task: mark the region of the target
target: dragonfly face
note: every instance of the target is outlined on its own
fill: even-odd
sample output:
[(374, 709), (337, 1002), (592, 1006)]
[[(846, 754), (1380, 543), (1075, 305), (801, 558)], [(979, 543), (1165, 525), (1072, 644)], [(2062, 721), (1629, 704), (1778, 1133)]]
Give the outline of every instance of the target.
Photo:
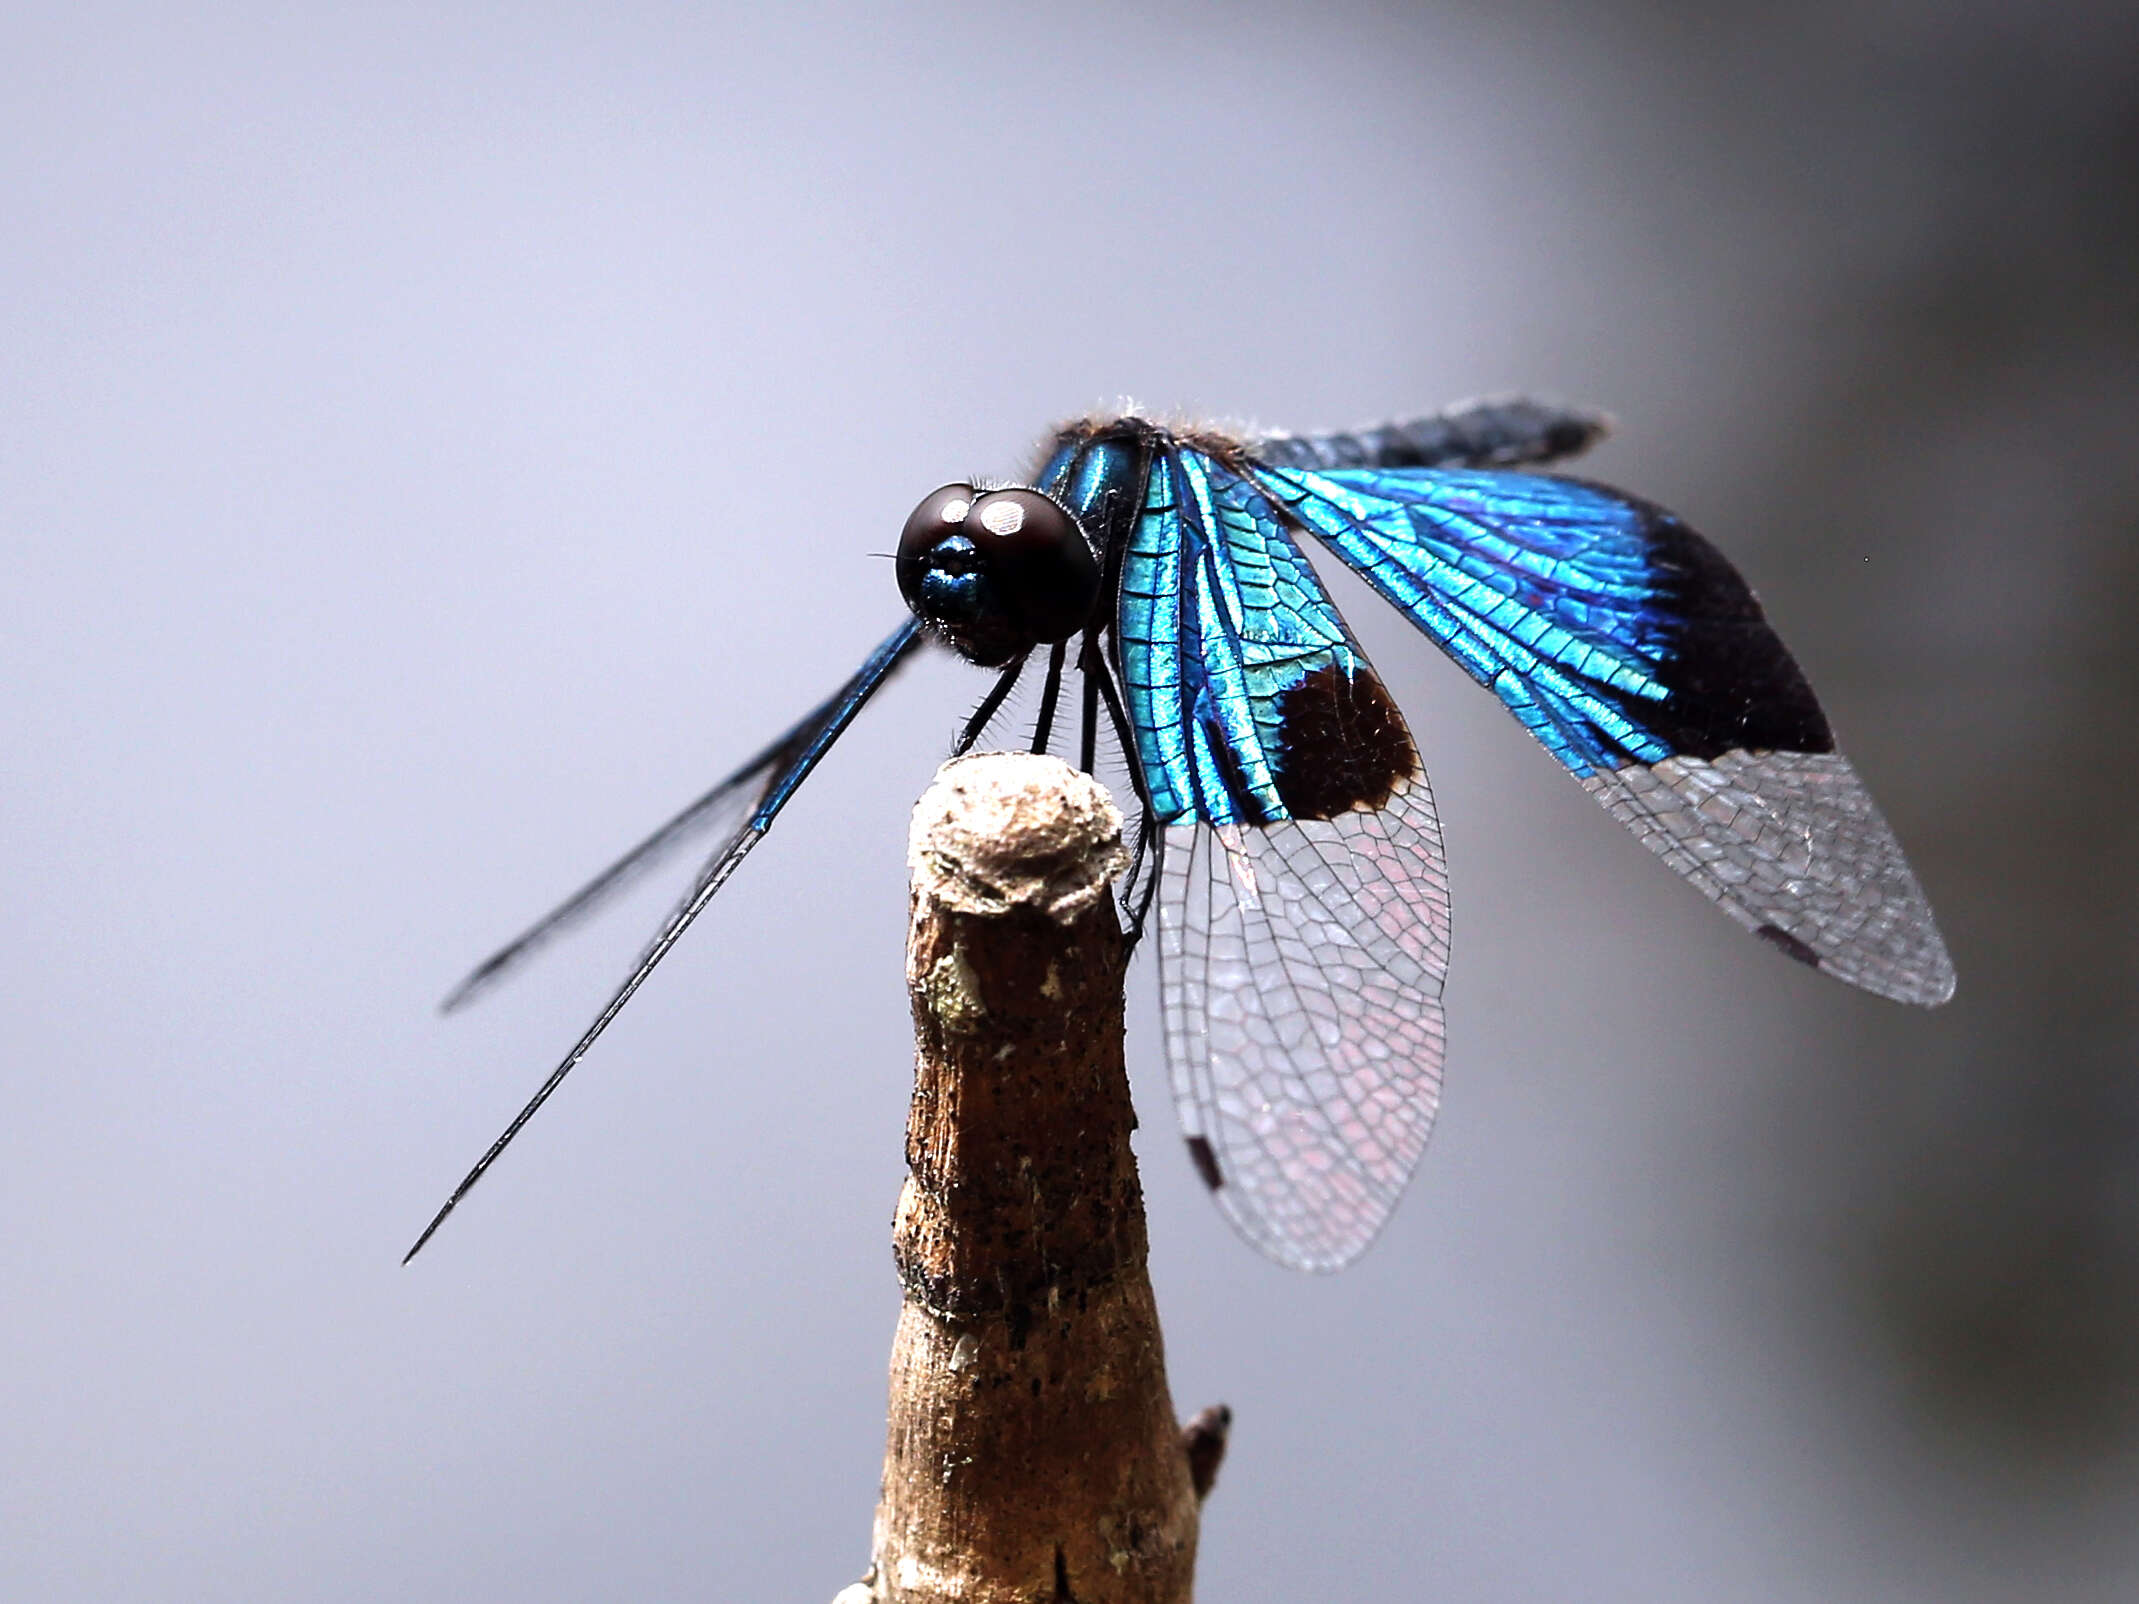
[(1166, 1056), (1190, 1157), (1221, 1208), (1250, 1243), (1289, 1266), (1333, 1270), (1361, 1253), (1387, 1219), (1421, 1155), (1439, 1103), (1450, 920), (1441, 824), (1406, 723), (1302, 552), (1314, 540), (1356, 572), (1514, 716), (1576, 783), (1734, 921), (1798, 963), (1899, 1001), (1935, 1006), (1953, 993), (1954, 973), (1921, 888), (1790, 655), (1731, 563), (1674, 515), (1617, 489), (1527, 470), (1579, 451), (1603, 431), (1596, 415), (1521, 401), (1484, 404), (1353, 433), (1239, 436), (1125, 416), (1079, 420), (1049, 438), (1028, 488), (946, 484), (917, 506), (900, 537), (897, 577), (911, 613), (833, 696), (475, 972), (447, 1003), (458, 1003), (682, 840), (719, 830), (723, 842), (628, 980), (431, 1222), (418, 1249), (560, 1083), (741, 861), (868, 698), (928, 636), (1001, 673), (957, 744), (964, 751), (987, 729), (1030, 657), (1048, 648), (1032, 750), (1048, 750), (1065, 673), (1083, 676), (1081, 763), (1090, 770), (1103, 717), (1124, 752), (1141, 809), (1134, 933), (1156, 901)]
[(1039, 645), (1063, 642), (1090, 623), (1102, 578), (1091, 544), (1071, 513), (1039, 490), (1020, 486), (982, 492), (962, 482), (936, 489), (919, 504), (904, 526), (897, 554), (897, 574), (902, 594), (917, 618), (971, 662), (999, 668)]

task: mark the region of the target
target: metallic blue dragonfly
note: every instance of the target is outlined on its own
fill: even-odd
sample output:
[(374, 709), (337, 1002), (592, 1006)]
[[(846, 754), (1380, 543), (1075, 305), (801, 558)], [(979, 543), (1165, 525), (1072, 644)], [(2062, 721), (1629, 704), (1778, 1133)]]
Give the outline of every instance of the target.
[(718, 829), (722, 842), (621, 988), (430, 1222), (412, 1258), (576, 1065), (718, 891), (877, 688), (929, 638), (1001, 673), (955, 745), (970, 749), (1043, 647), (1046, 668), (1032, 750), (1049, 750), (1067, 670), (1082, 674), (1081, 764), (1090, 771), (1103, 724), (1122, 745), (1141, 808), (1137, 861), (1123, 895), (1136, 933), (1157, 901), (1164, 1036), (1175, 1099), (1197, 1172), (1245, 1239), (1287, 1266), (1331, 1271), (1363, 1252), (1389, 1216), (1424, 1147), (1439, 1101), (1450, 924), (1445, 856), (1429, 783), (1403, 719), (1302, 552), (1302, 536), (1320, 543), (1373, 586), (1501, 703), (1602, 806), (1733, 919), (1792, 959), (1899, 1002), (1936, 1006), (1952, 995), (1955, 975), (1926, 900), (1889, 828), (1836, 744), (1816, 698), (1741, 577), (1709, 543), (1668, 512), (1619, 490), (1534, 470), (1582, 451), (1603, 432), (1593, 413), (1505, 400), (1351, 433), (1231, 433), (1126, 414), (1084, 418), (1054, 431), (1028, 486), (945, 485), (920, 502), (902, 532), (896, 568), (910, 613), (837, 692), (478, 969), (446, 1001), (454, 1008), (676, 845)]

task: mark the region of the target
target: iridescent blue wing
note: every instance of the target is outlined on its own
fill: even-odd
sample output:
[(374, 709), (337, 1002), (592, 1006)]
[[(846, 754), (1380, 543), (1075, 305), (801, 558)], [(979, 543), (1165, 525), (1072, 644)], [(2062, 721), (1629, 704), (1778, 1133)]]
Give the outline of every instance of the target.
[(1166, 828), (1160, 899), (1161, 999), (1175, 1099), (1197, 1168), (1233, 1224), (1259, 1249), (1293, 1267), (1333, 1270), (1359, 1254), (1383, 1225), (1424, 1148), (1438, 1099), (1449, 926), (1445, 868), (1431, 795), (1404, 723), (1267, 496), (1241, 470), (1167, 440), (1157, 448), (1123, 560), (1117, 644), (1138, 757), (1154, 816)]
[(1317, 470), (1269, 463), (1249, 470), (1288, 517), (1317, 535), (1485, 686), (1617, 819), (1736, 920), (1791, 956), (1845, 981), (1901, 1001), (1933, 1006), (1952, 995), (1955, 975), (1926, 900), (1892, 833), (1835, 743), (1815, 697), (1740, 576), (1707, 542), (1666, 511), (1600, 485), (1534, 474), (1372, 466)]

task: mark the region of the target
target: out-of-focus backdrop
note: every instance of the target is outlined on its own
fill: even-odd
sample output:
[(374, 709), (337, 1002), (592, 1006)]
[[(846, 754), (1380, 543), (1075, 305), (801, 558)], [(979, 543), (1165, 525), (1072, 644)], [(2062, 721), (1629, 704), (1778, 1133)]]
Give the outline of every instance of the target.
[(1131, 996), (1156, 1273), (1180, 1408), (1228, 1400), (1239, 1423), (1203, 1540), (1209, 1599), (2124, 1601), (2139, 1591), (2139, 853), (2130, 735), (2139, 699), (2139, 12), (1904, 1), (1898, 5), (948, 8), (619, 6), (17, 7), (0, 56), (0, 1596), (17, 1601), (826, 1598), (863, 1567), (878, 1471), (909, 1042), (900, 959), (906, 812), (986, 681), (946, 656), (890, 689), (573, 1082), (412, 1269), (398, 1254), (616, 980), (674, 890), (657, 884), (464, 1018), (431, 1013), (461, 969), (841, 679), (900, 612), (884, 553), (914, 499), (951, 476), (1015, 473), (1047, 423), (1116, 398), (1300, 428), (1524, 389), (1611, 408), (1620, 432), (1585, 470), (1678, 508), (1743, 563), (1932, 892), (1961, 972), (1956, 1002), (1921, 1014), (1831, 985), (1738, 935), (1570, 785), (1491, 702), (1353, 586), (1339, 594), (1412, 716), (1442, 803), (1458, 902), (1448, 1095), (1433, 1151), (1385, 1240), (1340, 1278), (1293, 1278), (1241, 1247), (1198, 1191), (1166, 1108), (1148, 969)]

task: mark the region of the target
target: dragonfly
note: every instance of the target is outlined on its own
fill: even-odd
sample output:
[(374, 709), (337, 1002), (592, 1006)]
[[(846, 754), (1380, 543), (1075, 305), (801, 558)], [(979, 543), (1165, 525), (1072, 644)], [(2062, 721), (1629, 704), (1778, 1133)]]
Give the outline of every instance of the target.
[(1034, 662), (1044, 674), (1030, 750), (1051, 751), (1071, 676), (1081, 698), (1077, 758), (1091, 772), (1103, 731), (1124, 754), (1141, 816), (1122, 906), (1133, 937), (1156, 904), (1163, 1034), (1172, 1090), (1194, 1169), (1240, 1235), (1282, 1265), (1327, 1272), (1356, 1259), (1386, 1223), (1422, 1154), (1440, 1102), (1451, 909), (1442, 834), (1427, 776), (1404, 719), (1305, 555), (1317, 545), (1359, 576), (1488, 691), (1605, 810), (1737, 923), (1790, 959), (1898, 1002), (1932, 1007), (1953, 995), (1955, 972), (1919, 881), (1747, 583), (1717, 549), (1673, 514), (1624, 491), (1543, 470), (1590, 447), (1607, 426), (1596, 412), (1519, 398), (1471, 404), (1372, 428), (1316, 434), (1231, 430), (1123, 412), (1084, 417), (1053, 430), (1027, 483), (952, 482), (925, 496), (903, 526), (895, 567), (908, 614), (843, 684), (778, 737), (477, 968), (444, 1003), (456, 1009), (676, 847), (714, 835), (719, 843), (626, 979), (409, 1249), (413, 1258), (582, 1059), (777, 819), (798, 788), (890, 676), (932, 640), (999, 674), (954, 744), (970, 750)]

